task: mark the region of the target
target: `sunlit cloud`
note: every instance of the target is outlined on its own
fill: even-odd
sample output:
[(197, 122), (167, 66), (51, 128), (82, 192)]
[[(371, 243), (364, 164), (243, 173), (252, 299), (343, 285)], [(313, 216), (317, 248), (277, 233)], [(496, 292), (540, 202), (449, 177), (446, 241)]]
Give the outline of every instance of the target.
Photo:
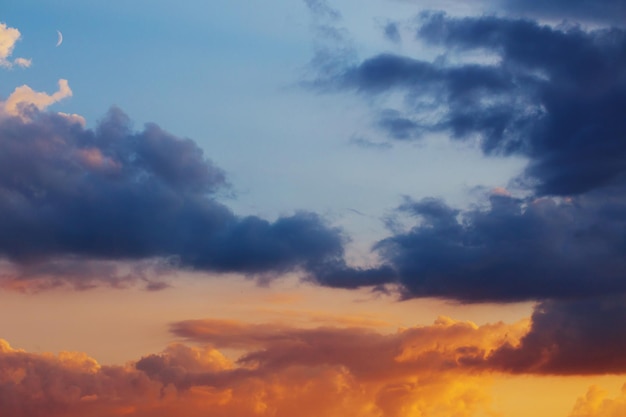
[(599, 387), (594, 385), (589, 388), (586, 394), (578, 399), (569, 417), (621, 417), (626, 415), (626, 385), (623, 386), (620, 394), (614, 398), (610, 398), (607, 392), (603, 390)]
[(14, 66), (24, 67), (28, 67), (32, 64), (31, 59), (28, 59), (19, 57), (11, 61), (10, 58), (17, 42), (21, 38), (21, 34), (18, 29), (10, 27), (5, 23), (0, 23), (0, 67), (10, 68)]
[[(514, 334), (516, 328), (501, 324), (482, 326), (442, 318), (433, 325), (402, 330), (394, 334), (383, 334), (355, 327), (305, 329), (283, 326), (212, 320), (179, 323), (173, 331), (207, 345), (201, 348), (174, 343), (160, 353), (148, 355), (125, 366), (103, 366), (83, 353), (35, 354), (12, 348), (5, 342), (0, 343), (0, 376), (7, 398), (5, 410), (9, 410), (12, 417), (96, 415), (166, 416), (173, 412), (190, 416), (210, 415), (235, 417), (252, 415), (282, 417), (297, 415), (306, 417), (319, 416), (340, 417), (353, 414), (368, 417), (399, 417), (407, 415), (477, 417), (493, 415), (489, 391), (491, 377), (465, 368), (456, 358), (467, 354), (466, 343), (473, 343), (476, 348), (485, 349)], [(230, 360), (219, 349), (237, 348), (242, 352), (238, 359)]]
[[(41, 111), (46, 110), (49, 106), (73, 95), (72, 91), (67, 80), (61, 78), (58, 82), (59, 90), (52, 94), (48, 94), (44, 92), (37, 92), (27, 85), (17, 87), (5, 101), (1, 103), (4, 113), (12, 116), (16, 116), (27, 119), (34, 109)], [(81, 121), (81, 124), (84, 124), (84, 119), (76, 119)]]

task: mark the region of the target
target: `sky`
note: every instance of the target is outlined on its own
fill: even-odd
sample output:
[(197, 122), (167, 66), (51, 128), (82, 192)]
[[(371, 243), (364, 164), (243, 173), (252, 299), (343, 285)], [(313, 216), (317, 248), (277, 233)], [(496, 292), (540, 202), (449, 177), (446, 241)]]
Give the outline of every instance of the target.
[(0, 29), (0, 417), (338, 416), (391, 417), (615, 417), (626, 415), (626, 135), (626, 3), (622, 0), (335, 0), (277, 0), (256, 5), (244, 0), (21, 1), (1, 6)]

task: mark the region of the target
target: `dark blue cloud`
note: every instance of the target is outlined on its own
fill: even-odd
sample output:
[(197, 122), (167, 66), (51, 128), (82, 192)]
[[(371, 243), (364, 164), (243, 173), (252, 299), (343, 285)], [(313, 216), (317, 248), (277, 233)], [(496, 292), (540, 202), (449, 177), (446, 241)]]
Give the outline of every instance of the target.
[(490, 57), (491, 63), (446, 64), (446, 60), (430, 62), (407, 56), (384, 54), (367, 58), (357, 65), (346, 68), (341, 76), (320, 80), (319, 85), (342, 89), (355, 89), (366, 95), (378, 95), (393, 91), (405, 92), (413, 104), (399, 112), (407, 116), (397, 120), (388, 119), (383, 111), (379, 124), (394, 139), (420, 138), (408, 132), (447, 132), (457, 140), (480, 137), (483, 151), (488, 154), (520, 154), (530, 159), (526, 175), (535, 185), (536, 193), (559, 195), (577, 194), (621, 180), (626, 170), (626, 119), (622, 116), (626, 105), (626, 31), (614, 28), (586, 31), (576, 26), (557, 28), (541, 25), (532, 21), (494, 17), (452, 18), (440, 13), (428, 13), (421, 16), (422, 22), (417, 32), (419, 38), (431, 44), (445, 47), (448, 52), (462, 56), (467, 52), (482, 52)]
[[(404, 297), (439, 297), (464, 302), (578, 299), (626, 293), (625, 266), (626, 228), (626, 174), (626, 29), (604, 25), (592, 30), (572, 23), (550, 26), (528, 19), (487, 16), (459, 18), (431, 12), (420, 15), (416, 38), (445, 52), (434, 61), (396, 54), (379, 54), (345, 66), (341, 74), (321, 74), (317, 85), (326, 90), (354, 90), (376, 105), (381, 95), (404, 93), (405, 101), (397, 109), (381, 108), (373, 123), (393, 140), (417, 140), (432, 132), (447, 133), (452, 140), (478, 140), (484, 154), (495, 156), (519, 155), (529, 160), (524, 173), (516, 180), (530, 196), (520, 200), (504, 195), (492, 196), (487, 209), (454, 210), (435, 198), (406, 202), (399, 210), (416, 217), (416, 225), (409, 231), (396, 231), (373, 247), (381, 262), (376, 280), (364, 277), (364, 269), (351, 274), (345, 264), (326, 269), (320, 282), (326, 285), (352, 287), (388, 283), (399, 284)], [(587, 12), (597, 18), (623, 6), (624, 2), (573, 2), (571, 16)], [(563, 1), (527, 2), (527, 9), (547, 16), (552, 8), (566, 9)]]
[(19, 265), (56, 265), (47, 261), (57, 259), (114, 260), (171, 259), (180, 267), (200, 270), (254, 274), (277, 273), (304, 267), (314, 268), (318, 264), (342, 258), (344, 238), (340, 230), (328, 226), (323, 219), (313, 213), (301, 212), (270, 221), (254, 216), (240, 217), (216, 200), (216, 192), (227, 186), (224, 173), (205, 157), (202, 150), (190, 139), (176, 137), (151, 123), (138, 133), (132, 130), (127, 116), (113, 108), (95, 130), (85, 129), (61, 116), (45, 113), (34, 114), (32, 122), (6, 117), (0, 120), (0, 255)]
[(436, 200), (430, 199), (406, 203), (401, 209), (418, 218), (418, 224), (410, 230), (380, 241), (375, 248), (381, 256), (397, 272), (397, 281), (403, 285), (405, 297), (433, 297), (450, 298), (466, 302), (489, 301), (502, 302), (554, 298), (582, 297), (626, 291), (626, 281), (623, 276), (626, 260), (623, 255), (626, 244), (626, 219), (617, 213), (626, 208), (626, 201), (608, 201), (601, 205), (594, 199), (580, 197), (568, 202), (557, 203), (549, 199), (527, 201), (505, 196), (493, 195), (488, 209), (459, 212)]
[(466, 303), (483, 302), (512, 302), (532, 300), (582, 299), (591, 297), (626, 293), (626, 280), (623, 273), (626, 268), (626, 215), (626, 198), (613, 196), (613, 190), (605, 190), (596, 195), (587, 195), (559, 201), (551, 198), (519, 199), (504, 195), (493, 195), (487, 208), (462, 211), (451, 208), (440, 200), (429, 198), (418, 201), (408, 200), (399, 208), (399, 212), (414, 218), (415, 226), (406, 231), (399, 231), (374, 245), (374, 249), (382, 263), (373, 269), (354, 269), (338, 262), (319, 264), (323, 269), (316, 269), (314, 278), (322, 285), (347, 288), (391, 284), (398, 285), (403, 298), (432, 297), (455, 300)]

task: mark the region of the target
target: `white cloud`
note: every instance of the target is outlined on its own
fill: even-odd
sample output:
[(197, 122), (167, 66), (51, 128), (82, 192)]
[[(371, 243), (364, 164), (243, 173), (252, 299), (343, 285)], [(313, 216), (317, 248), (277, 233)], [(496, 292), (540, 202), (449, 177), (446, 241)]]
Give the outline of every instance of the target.
[(17, 116), (28, 119), (27, 112), (28, 108), (34, 107), (39, 110), (44, 110), (49, 106), (67, 97), (71, 97), (73, 93), (69, 86), (68, 81), (64, 79), (58, 80), (59, 90), (51, 95), (44, 92), (37, 92), (25, 84), (16, 88), (6, 101), (0, 103), (0, 110), (6, 114)]
[(16, 42), (20, 39), (21, 35), (18, 29), (9, 27), (4, 23), (0, 23), (0, 66), (7, 68), (11, 68), (15, 65), (22, 67), (29, 67), (31, 64), (31, 60), (29, 59), (19, 57), (12, 61), (9, 59), (13, 52)]

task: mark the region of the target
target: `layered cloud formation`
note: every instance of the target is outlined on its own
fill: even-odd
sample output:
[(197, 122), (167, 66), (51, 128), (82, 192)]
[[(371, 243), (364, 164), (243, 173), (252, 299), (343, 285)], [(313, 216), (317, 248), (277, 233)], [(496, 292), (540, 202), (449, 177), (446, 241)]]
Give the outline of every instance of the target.
[[(537, 345), (535, 329), (526, 334), (529, 323), (477, 325), (441, 317), (433, 325), (407, 328), (388, 335), (360, 327), (326, 327), (305, 329), (276, 324), (250, 324), (236, 321), (214, 320), (196, 320), (173, 323), (171, 331), (188, 342), (204, 344), (200, 348), (176, 342), (160, 353), (147, 355), (124, 366), (102, 366), (83, 353), (35, 354), (12, 348), (5, 341), (0, 342), (0, 397), (4, 411), (15, 417), (95, 415), (167, 416), (172, 414), (230, 416), (270, 415), (275, 416), (343, 416), (353, 414), (367, 416), (398, 417), (409, 414), (439, 417), (451, 415), (463, 417), (495, 415), (487, 390), (492, 375), (502, 372), (552, 373), (555, 364), (562, 373), (576, 373), (585, 362), (570, 356), (574, 351), (587, 358), (587, 363), (600, 360), (603, 352), (592, 352), (584, 346), (568, 345)], [(597, 388), (593, 389), (575, 405), (572, 416), (613, 416), (624, 407), (622, 399), (600, 401), (605, 397)], [(241, 352), (236, 360), (230, 359), (221, 352), (226, 349)], [(534, 325), (543, 326), (548, 320), (534, 316)], [(562, 323), (552, 322), (551, 329), (565, 333), (568, 329), (557, 330)], [(534, 351), (537, 356), (521, 365), (520, 357), (528, 358)]]
[[(239, 322), (208, 320), (176, 323), (173, 332), (190, 340), (206, 342), (208, 347), (200, 348), (174, 344), (161, 353), (149, 355), (124, 367), (101, 366), (84, 354), (64, 353), (58, 356), (33, 354), (14, 349), (5, 342), (0, 346), (0, 381), (4, 410), (14, 417), (94, 415), (166, 416), (172, 414), (230, 416), (270, 415), (275, 416), (340, 416), (351, 415), (398, 417), (408, 413), (433, 416), (490, 416), (489, 396), (484, 390), (486, 379), (459, 365), (458, 358), (472, 353), (464, 345), (472, 343), (474, 349), (483, 350), (507, 340), (513, 340), (524, 327), (514, 328), (500, 324), (481, 327), (442, 318), (432, 326), (409, 329), (388, 336), (361, 328), (320, 328), (307, 330), (275, 325), (252, 325)], [(217, 349), (234, 347), (245, 353), (234, 363)]]

